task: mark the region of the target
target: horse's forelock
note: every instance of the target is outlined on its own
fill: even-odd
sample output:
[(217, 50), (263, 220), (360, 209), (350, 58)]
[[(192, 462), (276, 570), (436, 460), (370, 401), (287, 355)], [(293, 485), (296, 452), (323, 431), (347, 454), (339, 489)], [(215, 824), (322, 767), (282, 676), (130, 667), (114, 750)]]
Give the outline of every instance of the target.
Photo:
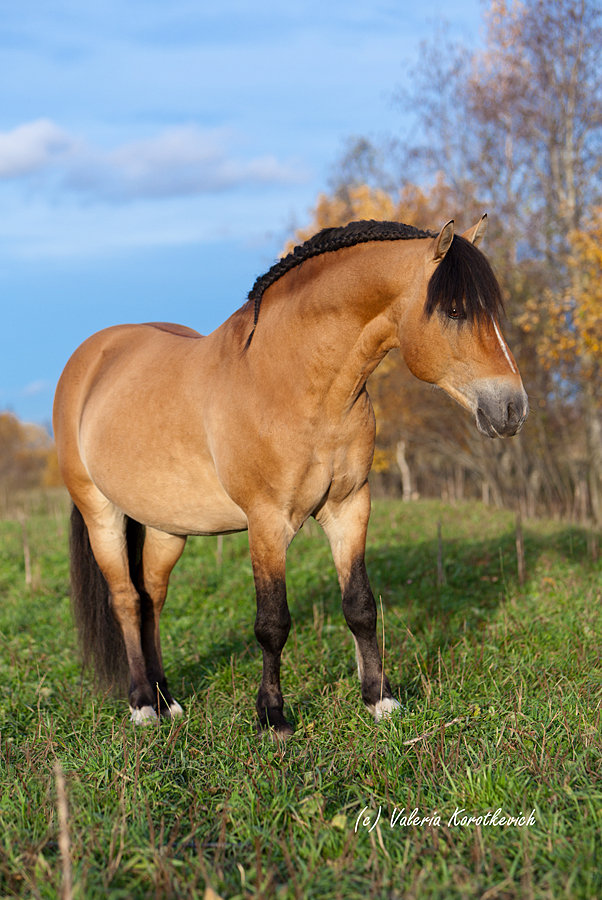
[(470, 242), (459, 235), (455, 235), (449, 250), (432, 275), (427, 288), (427, 296), (424, 313), (429, 319), (436, 310), (445, 315), (451, 315), (454, 309), (464, 318), (470, 322), (481, 322), (492, 318), (497, 319), (503, 311), (503, 301), (500, 287), (492, 268), (484, 254)]

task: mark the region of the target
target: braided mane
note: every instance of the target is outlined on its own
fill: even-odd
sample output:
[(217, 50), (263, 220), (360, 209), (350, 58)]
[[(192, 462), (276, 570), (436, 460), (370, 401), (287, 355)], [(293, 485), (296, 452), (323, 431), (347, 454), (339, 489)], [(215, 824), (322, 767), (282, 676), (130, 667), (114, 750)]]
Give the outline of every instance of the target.
[(286, 256), (282, 258), (270, 268), (268, 272), (257, 278), (247, 298), (254, 301), (254, 321), (253, 330), (247, 344), (249, 344), (257, 323), (263, 293), (273, 284), (292, 269), (300, 265), (307, 259), (329, 252), (367, 242), (405, 240), (436, 237), (437, 232), (423, 231), (415, 227), (392, 221), (358, 220), (341, 227), (331, 227), (323, 229), (302, 244), (297, 246)]
[[(436, 311), (444, 315), (480, 322), (504, 312), (500, 287), (488, 261), (478, 248), (459, 235), (455, 235), (449, 249), (429, 281), (425, 313), (428, 318)], [(257, 278), (247, 298), (254, 303), (254, 323), (245, 348), (250, 345), (257, 323), (263, 294), (268, 288), (291, 270), (313, 257), (370, 241), (390, 241), (435, 238), (439, 232), (421, 230), (412, 226), (392, 221), (358, 220), (341, 227), (325, 228), (294, 249), (270, 268), (267, 273)]]

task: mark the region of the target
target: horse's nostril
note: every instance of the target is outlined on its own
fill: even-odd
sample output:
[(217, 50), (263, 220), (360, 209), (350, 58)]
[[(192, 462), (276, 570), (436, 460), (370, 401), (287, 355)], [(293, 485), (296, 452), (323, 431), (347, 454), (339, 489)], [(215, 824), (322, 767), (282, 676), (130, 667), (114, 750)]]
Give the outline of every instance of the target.
[(476, 414), (476, 421), (478, 429), (483, 433), (491, 437), (509, 437), (518, 433), (528, 413), (528, 405), (525, 397), (518, 393), (514, 393), (504, 396), (498, 396), (494, 390), (488, 393), (484, 392), (479, 396)]
[(520, 397), (515, 397), (512, 401), (508, 402), (506, 408), (506, 429), (514, 434), (518, 432), (527, 416), (528, 412), (528, 405), (527, 400)]

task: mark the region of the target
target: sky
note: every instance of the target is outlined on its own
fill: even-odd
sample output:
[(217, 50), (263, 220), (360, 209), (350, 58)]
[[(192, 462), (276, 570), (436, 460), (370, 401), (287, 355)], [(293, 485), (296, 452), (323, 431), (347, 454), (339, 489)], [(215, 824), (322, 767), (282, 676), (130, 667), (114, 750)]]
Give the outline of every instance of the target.
[(362, 135), (377, 141), (414, 125), (393, 98), (419, 60), (421, 42), (430, 40), (443, 21), (447, 35), (475, 46), (483, 29), (481, 0), (434, 0), (421, 4), (404, 0), (314, 0), (293, 4), (264, 0), (114, 0), (0, 1), (0, 410), (10, 410), (22, 420), (50, 424), (54, 387), (71, 352), (95, 330), (121, 322), (176, 321), (208, 334), (243, 303), (252, 284), (280, 255), (294, 228), (308, 224), (318, 194), (325, 189), (347, 138)]

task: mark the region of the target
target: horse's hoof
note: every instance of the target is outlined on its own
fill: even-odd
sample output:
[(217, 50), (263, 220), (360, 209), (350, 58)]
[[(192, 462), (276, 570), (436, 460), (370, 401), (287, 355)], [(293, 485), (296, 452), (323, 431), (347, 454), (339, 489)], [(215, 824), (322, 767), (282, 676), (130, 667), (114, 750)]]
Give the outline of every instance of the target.
[(391, 717), (398, 713), (401, 709), (399, 702), (392, 698), (383, 698), (374, 705), (369, 707), (370, 711), (373, 715), (376, 723), (380, 722), (382, 719)]
[(131, 716), (131, 722), (136, 725), (141, 726), (145, 726), (158, 722), (158, 717), (156, 711), (152, 706), (147, 705), (139, 708), (134, 708), (130, 706)]
[(295, 730), (293, 726), (290, 723), (286, 722), (285, 723), (276, 728), (277, 727), (270, 727), (268, 731), (272, 740), (278, 743), (287, 741), (294, 734)]
[(276, 722), (272, 720), (277, 716), (273, 716), (271, 723), (264, 719), (260, 719), (257, 724), (257, 731), (260, 736), (269, 736), (274, 742), (284, 742), (294, 734), (295, 730), (292, 724), (287, 721), (281, 714)]
[(167, 718), (173, 718), (171, 719), (182, 717), (184, 714), (183, 708), (181, 706), (177, 701), (173, 700), (168, 707), (161, 710), (161, 714)]

